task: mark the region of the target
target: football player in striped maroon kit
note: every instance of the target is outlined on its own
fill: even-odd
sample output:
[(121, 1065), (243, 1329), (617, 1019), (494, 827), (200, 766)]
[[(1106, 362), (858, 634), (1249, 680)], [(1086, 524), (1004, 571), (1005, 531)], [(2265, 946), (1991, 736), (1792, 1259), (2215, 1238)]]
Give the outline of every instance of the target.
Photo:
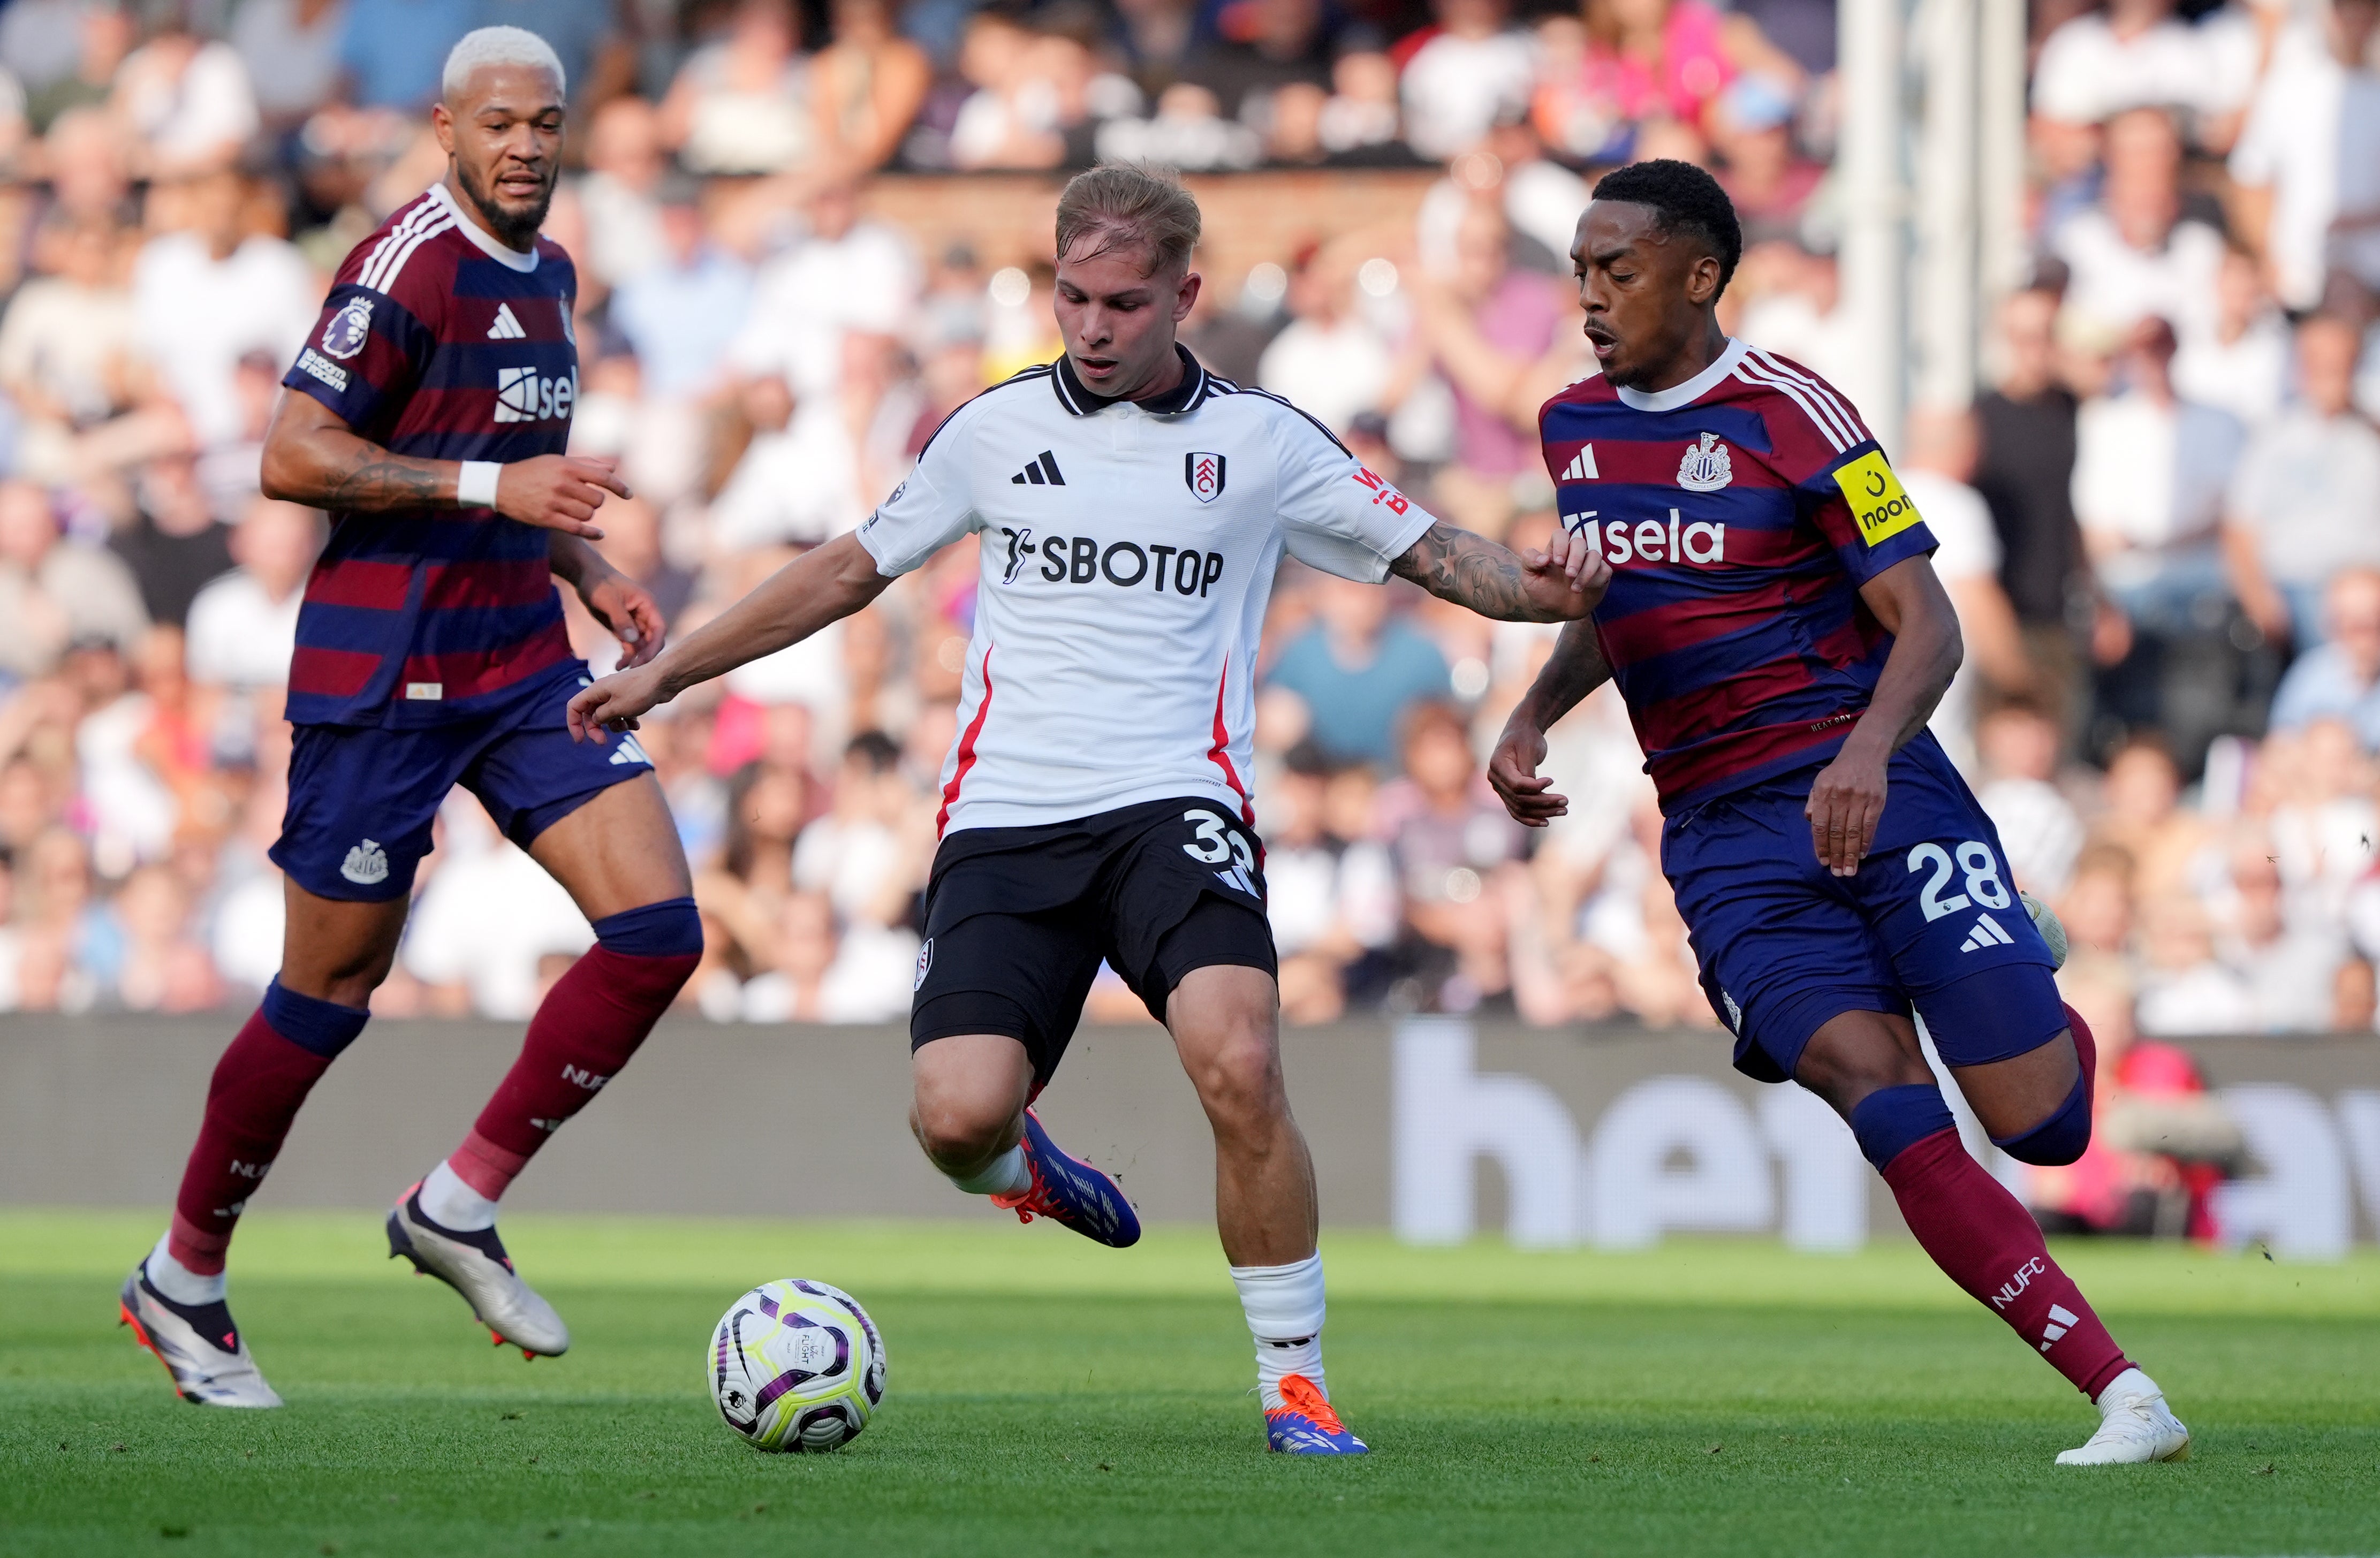
[(230, 1407), (278, 1406), (230, 1317), (223, 1273), (232, 1232), (312, 1085), (366, 1024), (370, 996), (392, 968), (437, 808), (457, 783), (565, 888), (594, 927), (595, 944), (553, 987), (532, 1019), (520, 1057), (455, 1153), (401, 1196), (387, 1220), (391, 1251), (456, 1288), (495, 1336), (534, 1357), (565, 1350), (567, 1327), (515, 1271), (494, 1227), (497, 1201), (531, 1155), (626, 1062), (692, 971), (702, 946), (687, 867), (652, 767), (634, 743), (595, 750), (569, 739), (563, 709), (590, 676), (569, 648), (554, 580), (569, 585), (638, 664), (661, 649), (665, 626), (652, 598), (594, 550), (605, 494), (629, 495), (610, 463), (566, 454), (577, 376), (571, 259), (540, 234), (560, 169), (566, 85), (553, 51), (533, 33), (501, 26), (468, 34), (449, 55), (432, 123), (449, 159), (444, 180), (393, 213), (341, 266), (317, 327), (288, 372), (263, 452), (264, 491), (331, 512), (332, 536), (305, 591), (287, 702), (295, 730), (284, 831), (271, 854), (286, 875), (286, 930), (281, 972), (217, 1066), (169, 1229), (124, 1285), (121, 1311), (190, 1401)]
[(1993, 825), (1925, 726), (1961, 658), (1958, 621), (1930, 562), (1935, 541), (1850, 401), (1807, 368), (1726, 335), (1714, 310), (1742, 250), (1736, 213), (1715, 178), (1695, 165), (1663, 159), (1622, 167), (1599, 182), (1572, 246), (1585, 333), (1601, 370), (1554, 396), (1540, 412), (1541, 442), (1566, 525), (1610, 567), (1611, 584), (1591, 616), (1565, 627), (1553, 656), (1510, 718), (1489, 775), (1515, 818), (1540, 827), (1567, 809), (1537, 770), (1548, 728), (1604, 680), (1617, 682), (1647, 758), (1665, 817), (1661, 851), (1712, 1007), (1736, 1037), (1736, 1068), (1765, 1082), (1798, 1081), (1840, 1113), (1929, 1256), (2099, 1407), (2100, 1430), (2058, 1464), (2098, 1465), (2181, 1458), (2190, 1435), (2048, 1253), (2030, 1214), (1966, 1151), (1916, 1033), (1922, 1016), (1953, 1080), (2001, 1149), (2030, 1164), (2072, 1163), (2089, 1143), (2095, 1057), (2087, 1027), (2058, 997), (2053, 955), (2019, 899)]

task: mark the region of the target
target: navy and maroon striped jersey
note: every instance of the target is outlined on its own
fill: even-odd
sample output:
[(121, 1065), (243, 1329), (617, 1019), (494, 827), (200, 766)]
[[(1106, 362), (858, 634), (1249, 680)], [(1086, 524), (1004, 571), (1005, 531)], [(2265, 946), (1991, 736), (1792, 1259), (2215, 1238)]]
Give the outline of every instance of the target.
[(1613, 579), (1592, 621), (1645, 752), (1664, 811), (1670, 813), (1831, 756), (1872, 696), (1892, 640), (1857, 595), (1861, 586), (1900, 561), (1931, 552), (1936, 543), (1849, 402), (1815, 373), (1733, 340), (1706, 371), (1658, 393), (1619, 389), (1598, 375), (1564, 389), (1540, 411), (1541, 443), (1566, 526), (1598, 540)]
[[(565, 451), (578, 378), (574, 332), (575, 268), (561, 248), (540, 238), (533, 256), (506, 249), (463, 214), (442, 184), (399, 210), (345, 260), (316, 329), (283, 381), (330, 407), (358, 435), (401, 456), (509, 463)], [(331, 538), (306, 587), (290, 677), (287, 716), (293, 722), (412, 728), (483, 715), (526, 689), (571, 653), (549, 566), (549, 532), (480, 509), (333, 513)]]

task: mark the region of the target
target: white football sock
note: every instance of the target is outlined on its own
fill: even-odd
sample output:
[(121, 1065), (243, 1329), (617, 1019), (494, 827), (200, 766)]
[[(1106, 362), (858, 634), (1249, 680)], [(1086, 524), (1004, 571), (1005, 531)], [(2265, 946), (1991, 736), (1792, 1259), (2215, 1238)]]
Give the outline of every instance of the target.
[(1289, 1373), (1303, 1374), (1327, 1395), (1319, 1339), (1326, 1310), (1323, 1267), (1318, 1253), (1295, 1263), (1267, 1267), (1230, 1267), (1255, 1342), (1262, 1405), (1268, 1411), (1282, 1407), (1280, 1382)]
[(498, 1202), (479, 1193), (455, 1172), (447, 1162), (442, 1161), (422, 1181), (418, 1193), (421, 1211), (434, 1225), (456, 1233), (490, 1229), (495, 1225)]
[(957, 1188), (970, 1194), (991, 1195), (1017, 1195), (1028, 1190), (1032, 1184), (1031, 1168), (1021, 1141), (974, 1175), (945, 1174)]
[(224, 1301), (227, 1291), (226, 1274), (202, 1274), (189, 1271), (171, 1255), (168, 1246), (170, 1235), (162, 1236), (143, 1265), (150, 1285), (174, 1303), (194, 1306)]

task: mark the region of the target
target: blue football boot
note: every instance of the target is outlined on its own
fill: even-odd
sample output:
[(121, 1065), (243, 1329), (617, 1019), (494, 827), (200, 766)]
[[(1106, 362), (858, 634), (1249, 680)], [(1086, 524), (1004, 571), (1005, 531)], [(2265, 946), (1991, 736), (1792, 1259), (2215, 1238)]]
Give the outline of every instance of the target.
[(1266, 1411), (1268, 1446), (1272, 1452), (1319, 1455), (1368, 1454), (1368, 1446), (1342, 1422), (1320, 1388), (1303, 1374), (1291, 1373), (1282, 1378), (1280, 1387), (1284, 1405)]
[(1016, 1212), (1021, 1222), (1029, 1224), (1037, 1215), (1048, 1218), (1095, 1241), (1119, 1249), (1135, 1244), (1142, 1233), (1137, 1216), (1117, 1184), (1105, 1173), (1058, 1150), (1030, 1107), (1025, 1111), (1026, 1132), (1023, 1143), (1032, 1177), (1031, 1188), (1021, 1193), (990, 1197), (995, 1205)]

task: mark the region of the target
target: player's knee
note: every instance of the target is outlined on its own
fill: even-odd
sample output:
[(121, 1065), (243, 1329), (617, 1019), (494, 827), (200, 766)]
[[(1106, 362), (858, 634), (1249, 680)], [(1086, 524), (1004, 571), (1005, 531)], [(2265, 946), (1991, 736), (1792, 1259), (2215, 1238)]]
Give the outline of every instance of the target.
[(1276, 1041), (1269, 1026), (1248, 1025), (1232, 1031), (1219, 1043), (1208, 1049), (1192, 1068), (1192, 1078), (1207, 1113), (1217, 1125), (1242, 1126), (1266, 1119), (1284, 1107), (1284, 1094)]
[(912, 1128), (920, 1145), (931, 1161), (945, 1167), (970, 1167), (984, 1162), (1002, 1150), (1015, 1121), (1014, 1112), (999, 1102), (956, 1094), (920, 1093), (912, 1108)]
[(2020, 1162), (2039, 1165), (2063, 1165), (2078, 1161), (2089, 1145), (2093, 1123), (2090, 1091), (2080, 1077), (2063, 1103), (2046, 1118), (2024, 1131), (2007, 1137), (1993, 1137), (1994, 1144)]

